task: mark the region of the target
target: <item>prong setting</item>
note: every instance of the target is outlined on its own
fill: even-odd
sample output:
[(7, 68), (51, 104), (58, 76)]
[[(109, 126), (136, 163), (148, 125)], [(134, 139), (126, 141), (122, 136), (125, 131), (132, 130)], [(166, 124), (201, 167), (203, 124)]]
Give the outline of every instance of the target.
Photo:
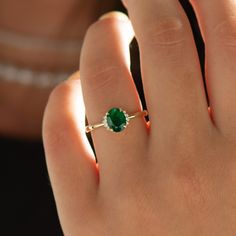
[(121, 109), (122, 108), (111, 108), (105, 115), (101, 123), (99, 123), (91, 125), (87, 125), (85, 130), (87, 134), (95, 129), (102, 127), (104, 127), (109, 131), (117, 133), (123, 131), (128, 126), (131, 119), (141, 116), (147, 116), (148, 114), (147, 110), (141, 111), (142, 112), (137, 112), (131, 115), (127, 114), (127, 112), (126, 111)]
[(120, 108), (113, 108), (109, 110), (103, 118), (103, 122), (102, 122), (105, 128), (110, 131), (115, 132), (120, 132), (124, 130), (127, 126), (129, 123), (129, 116), (126, 111), (125, 111)]

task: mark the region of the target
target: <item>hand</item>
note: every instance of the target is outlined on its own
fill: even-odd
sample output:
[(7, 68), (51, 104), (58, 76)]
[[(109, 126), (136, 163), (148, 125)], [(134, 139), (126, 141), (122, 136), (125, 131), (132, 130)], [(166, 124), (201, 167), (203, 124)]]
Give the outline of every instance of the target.
[(235, 23), (236, 7), (231, 0), (192, 1), (199, 19), (206, 46), (207, 71), (206, 76), (212, 116), (209, 115), (196, 48), (188, 21), (178, 1), (172, 0), (141, 1), (127, 0), (126, 3), (140, 48), (143, 82), (150, 121), (148, 125), (143, 118), (135, 118), (123, 132), (113, 133), (101, 128), (93, 131), (92, 135), (98, 161), (97, 166), (85, 135), (83, 101), (79, 94), (82, 86), (87, 117), (90, 125), (101, 121), (104, 114), (112, 107), (121, 107), (130, 114), (142, 109), (129, 71), (129, 43), (133, 36), (133, 30), (129, 21), (119, 14), (106, 15), (103, 19), (91, 26), (87, 33), (82, 52), (80, 78), (76, 75), (55, 89), (50, 98), (45, 115), (43, 132), (47, 163), (60, 219), (65, 235), (72, 236), (136, 235), (189, 236), (227, 236), (236, 235), (236, 109), (234, 104), (236, 100), (235, 62)]

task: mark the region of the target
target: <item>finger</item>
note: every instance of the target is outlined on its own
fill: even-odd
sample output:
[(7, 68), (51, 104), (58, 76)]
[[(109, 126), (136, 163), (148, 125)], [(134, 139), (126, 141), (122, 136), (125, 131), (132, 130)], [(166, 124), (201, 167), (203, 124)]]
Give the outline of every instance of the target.
[(161, 138), (165, 137), (169, 138), (168, 133), (179, 132), (187, 129), (194, 124), (197, 128), (202, 127), (209, 122), (209, 116), (207, 112), (207, 105), (197, 52), (191, 30), (190, 25), (184, 12), (177, 0), (152, 0), (147, 2), (143, 1), (125, 0), (126, 4), (137, 38), (140, 48), (142, 72), (145, 95), (150, 116), (151, 126), (151, 130), (157, 130), (156, 132)]
[(207, 88), (209, 95), (211, 110), (215, 125), (224, 133), (228, 134), (235, 133), (236, 127), (236, 106), (235, 108), (236, 94), (235, 92), (236, 82), (235, 78), (236, 68), (235, 64), (236, 58), (236, 1), (228, 0), (214, 0), (202, 1), (191, 0), (197, 15), (206, 46), (206, 70)]
[[(130, 73), (129, 43), (133, 37), (133, 31), (130, 22), (126, 16), (121, 13), (110, 13), (90, 27), (87, 33), (82, 50), (80, 70), (81, 68), (81, 80), (86, 108), (87, 117), (90, 124), (95, 124), (101, 122), (107, 111), (113, 107), (119, 107), (125, 110), (129, 115), (142, 110), (136, 89)], [(117, 175), (121, 173), (121, 168), (124, 174), (124, 172), (130, 164), (137, 161), (138, 153), (137, 147), (144, 148), (146, 139), (146, 127), (143, 117), (133, 119), (124, 131), (118, 133), (114, 133), (102, 128), (97, 129), (92, 132), (92, 136), (99, 164), (101, 179), (103, 178), (102, 174), (103, 172), (107, 174), (111, 173), (117, 180)]]
[(59, 215), (64, 229), (70, 229), (72, 224), (77, 224), (81, 221), (88, 219), (90, 206), (93, 207), (94, 198), (96, 194), (98, 178), (95, 160), (85, 135), (84, 122), (85, 115), (84, 112), (84, 108), (80, 86), (80, 82), (78, 79), (78, 74), (74, 74), (71, 79), (58, 86), (52, 93), (49, 100), (45, 113), (43, 125), (43, 137), (47, 164)]

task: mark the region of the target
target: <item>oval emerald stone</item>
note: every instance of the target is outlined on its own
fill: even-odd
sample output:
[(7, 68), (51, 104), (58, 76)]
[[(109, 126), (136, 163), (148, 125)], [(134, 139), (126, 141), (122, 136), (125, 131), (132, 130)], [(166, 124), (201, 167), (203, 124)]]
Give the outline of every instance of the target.
[(119, 108), (113, 108), (109, 110), (106, 115), (106, 119), (107, 127), (111, 130), (115, 132), (120, 132), (126, 128), (128, 121), (128, 119), (125, 111), (124, 111)]

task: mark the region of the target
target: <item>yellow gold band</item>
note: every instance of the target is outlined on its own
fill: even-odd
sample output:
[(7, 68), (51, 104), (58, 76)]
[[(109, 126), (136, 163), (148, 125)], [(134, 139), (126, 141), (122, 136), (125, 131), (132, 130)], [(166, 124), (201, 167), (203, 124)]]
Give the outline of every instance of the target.
[(112, 129), (109, 125), (107, 121), (107, 116), (109, 115), (109, 111), (108, 113), (107, 112), (103, 120), (103, 122), (92, 125), (87, 125), (85, 129), (86, 133), (88, 133), (96, 129), (101, 127), (105, 127), (109, 130), (111, 131), (118, 132), (122, 131), (128, 125), (130, 120), (135, 118), (137, 117), (144, 116), (144, 117), (148, 115), (148, 111), (146, 110), (145, 110), (138, 112), (134, 113), (136, 114), (129, 115), (124, 111), (118, 108), (114, 108), (110, 110), (110, 111), (115, 109), (119, 109), (119, 112), (124, 114), (123, 115), (126, 117), (126, 123), (124, 124), (122, 129), (118, 131), (112, 130)]

